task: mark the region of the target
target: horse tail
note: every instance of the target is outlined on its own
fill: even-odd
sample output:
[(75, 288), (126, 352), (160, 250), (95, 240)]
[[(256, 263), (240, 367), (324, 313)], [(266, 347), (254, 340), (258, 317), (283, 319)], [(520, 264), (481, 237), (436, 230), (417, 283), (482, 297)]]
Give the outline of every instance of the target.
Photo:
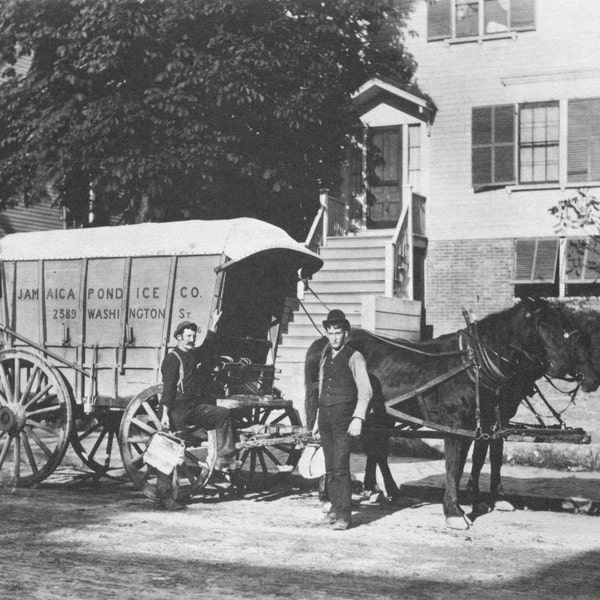
[(317, 412), (318, 403), (319, 371), (319, 366), (322, 352), (328, 340), (324, 337), (312, 343), (306, 354), (304, 374), (305, 378), (305, 404), (306, 426), (312, 429), (315, 423)]

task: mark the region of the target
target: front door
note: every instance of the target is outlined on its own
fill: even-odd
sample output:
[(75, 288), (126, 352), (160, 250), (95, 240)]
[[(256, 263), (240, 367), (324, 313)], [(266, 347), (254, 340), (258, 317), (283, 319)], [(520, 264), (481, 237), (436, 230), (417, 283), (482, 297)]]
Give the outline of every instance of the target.
[(402, 189), (402, 129), (400, 125), (391, 127), (374, 127), (369, 130), (369, 140), (367, 152), (367, 160), (369, 177), (368, 214), (368, 225), (372, 228), (386, 228), (395, 227), (401, 213), (402, 203), (401, 199)]

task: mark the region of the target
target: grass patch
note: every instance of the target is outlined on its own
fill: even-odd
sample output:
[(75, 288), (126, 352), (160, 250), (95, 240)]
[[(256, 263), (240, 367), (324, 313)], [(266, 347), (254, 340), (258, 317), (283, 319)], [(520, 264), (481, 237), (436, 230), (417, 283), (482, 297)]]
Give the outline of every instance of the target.
[(551, 469), (562, 471), (600, 471), (600, 446), (577, 446), (566, 449), (558, 445), (549, 446), (533, 446), (511, 449), (505, 452), (504, 459), (505, 463), (509, 464)]

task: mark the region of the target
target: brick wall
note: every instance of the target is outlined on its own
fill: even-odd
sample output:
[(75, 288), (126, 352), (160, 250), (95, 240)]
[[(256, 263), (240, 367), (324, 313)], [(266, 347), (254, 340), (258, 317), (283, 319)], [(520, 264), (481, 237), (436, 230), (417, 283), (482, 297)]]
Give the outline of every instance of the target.
[(438, 336), (461, 328), (465, 325), (462, 313), (462, 307), (469, 309), (477, 320), (490, 313), (513, 306), (514, 287), (511, 283), (514, 258), (514, 243), (511, 239), (463, 240), (432, 240), (429, 245), (427, 255), (426, 284), (426, 297), (427, 323), (433, 326), (433, 336)]

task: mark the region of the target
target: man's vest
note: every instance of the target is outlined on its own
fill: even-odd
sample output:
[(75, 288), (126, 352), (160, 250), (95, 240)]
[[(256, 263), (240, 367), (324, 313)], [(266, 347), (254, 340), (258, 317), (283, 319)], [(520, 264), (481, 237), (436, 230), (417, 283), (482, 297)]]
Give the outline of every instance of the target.
[(323, 406), (329, 406), (341, 403), (356, 403), (357, 399), (357, 389), (353, 374), (349, 365), (349, 361), (355, 350), (345, 345), (336, 356), (332, 360), (332, 354), (331, 347), (327, 346), (322, 356), (321, 361), (322, 382), (319, 400), (319, 404)]

